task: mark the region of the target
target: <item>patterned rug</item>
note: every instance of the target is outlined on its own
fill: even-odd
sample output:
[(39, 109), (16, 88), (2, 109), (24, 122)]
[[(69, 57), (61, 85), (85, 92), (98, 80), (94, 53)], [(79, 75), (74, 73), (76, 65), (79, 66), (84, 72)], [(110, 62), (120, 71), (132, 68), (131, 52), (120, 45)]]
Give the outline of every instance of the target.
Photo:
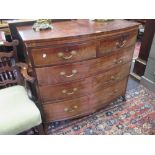
[(122, 98), (117, 99), (116, 101), (112, 103), (107, 107), (91, 115), (85, 117), (72, 120), (63, 121), (57, 122), (52, 123), (49, 125), (48, 134), (59, 135), (124, 135), (128, 134), (133, 135), (140, 135), (144, 134), (146, 135), (151, 134), (151, 131), (155, 130), (155, 93), (152, 92), (141, 85), (135, 89), (131, 90), (126, 93), (126, 97), (127, 101), (125, 102), (122, 101)]

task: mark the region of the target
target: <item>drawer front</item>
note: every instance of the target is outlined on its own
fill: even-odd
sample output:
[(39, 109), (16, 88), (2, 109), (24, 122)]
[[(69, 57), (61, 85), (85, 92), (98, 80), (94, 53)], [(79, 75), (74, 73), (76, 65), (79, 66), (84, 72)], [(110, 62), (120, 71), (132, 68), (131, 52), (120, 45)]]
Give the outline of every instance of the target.
[(102, 90), (105, 85), (109, 85), (116, 82), (117, 81), (119, 81), (124, 78), (128, 76), (129, 74), (130, 67), (130, 63), (128, 63), (119, 67), (116, 67), (106, 72), (104, 72), (94, 76), (86, 78), (82, 80), (68, 83), (64, 84), (52, 85), (44, 86), (40, 86), (39, 88), (42, 99), (42, 102), (55, 101), (55, 102), (61, 100), (65, 99), (70, 99), (79, 97), (83, 96), (87, 94), (90, 94), (97, 91)]
[(135, 44), (137, 33), (137, 31), (132, 31), (134, 32), (130, 32), (123, 34), (125, 33), (109, 38), (105, 38), (107, 39), (100, 40), (100, 44), (98, 52), (97, 51), (97, 56), (102, 56), (113, 51), (116, 51), (126, 47), (133, 46)]
[(108, 102), (110, 102), (120, 96), (123, 96), (125, 94), (128, 78), (126, 78), (108, 87), (106, 87), (106, 88), (91, 95), (90, 103), (92, 110), (97, 110), (103, 107), (104, 106), (106, 106)]
[(91, 60), (75, 63), (63, 65), (55, 66), (51, 67), (37, 68), (36, 69), (37, 78), (39, 85), (47, 85), (59, 83), (70, 82), (74, 80), (78, 80), (91, 76), (96, 75), (97, 73), (105, 71), (112, 68), (116, 66), (119, 66), (127, 62), (131, 61), (133, 52), (133, 47), (128, 47), (130, 48), (126, 48), (116, 53), (114, 53), (111, 55), (107, 55), (107, 56)]
[(50, 121), (63, 120), (71, 118), (77, 117), (88, 114), (106, 105), (107, 105), (108, 102), (116, 98), (121, 95), (125, 92), (125, 90), (127, 79), (125, 79), (115, 84), (93, 94), (78, 98), (78, 99), (69, 100), (62, 102), (54, 103), (52, 102), (48, 104), (43, 105), (43, 109), (45, 114), (45, 117), (47, 122)]
[(80, 97), (82, 98), (72, 100), (64, 101), (65, 102), (54, 103), (43, 105), (43, 108), (45, 115), (46, 120), (44, 121), (52, 121), (63, 120), (84, 115), (85, 114), (90, 113), (88, 107), (90, 107), (89, 104), (89, 97), (85, 96), (86, 97)]
[(34, 64), (36, 67), (49, 65), (62, 64), (70, 62), (74, 62), (88, 59), (97, 57), (96, 56), (96, 43), (94, 42), (88, 42), (90, 43), (85, 43), (72, 46), (58, 47), (52, 47), (37, 49), (33, 49), (31, 50), (34, 63)]
[(118, 67), (115, 67), (108, 71), (103, 73), (99, 74), (93, 78), (92, 85), (92, 89), (94, 90), (95, 88), (95, 91), (99, 91), (103, 89), (104, 85), (106, 87), (112, 84), (112, 85), (122, 80), (123, 79), (128, 77), (130, 72), (130, 68), (131, 62), (128, 63), (123, 65), (122, 65)]

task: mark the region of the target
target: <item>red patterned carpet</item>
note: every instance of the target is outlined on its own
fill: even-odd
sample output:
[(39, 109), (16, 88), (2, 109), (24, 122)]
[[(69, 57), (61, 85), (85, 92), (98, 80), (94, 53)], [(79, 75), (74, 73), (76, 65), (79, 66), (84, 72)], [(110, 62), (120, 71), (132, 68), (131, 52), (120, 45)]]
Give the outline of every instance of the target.
[(140, 85), (138, 88), (128, 91), (126, 95), (127, 101), (123, 103), (122, 99), (118, 99), (118, 100), (112, 103), (107, 107), (91, 115), (78, 119), (70, 121), (55, 122), (50, 124), (49, 129), (49, 134), (60, 135), (113, 135), (111, 134), (118, 135), (130, 134), (133, 135), (150, 134), (153, 129), (154, 131), (155, 127), (155, 94), (144, 87)]

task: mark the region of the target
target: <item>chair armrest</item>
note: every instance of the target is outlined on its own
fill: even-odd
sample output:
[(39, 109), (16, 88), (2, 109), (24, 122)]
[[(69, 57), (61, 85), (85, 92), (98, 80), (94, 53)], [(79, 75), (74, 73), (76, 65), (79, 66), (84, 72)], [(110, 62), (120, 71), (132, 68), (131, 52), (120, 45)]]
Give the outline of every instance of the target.
[(26, 80), (32, 83), (35, 81), (35, 78), (32, 77), (28, 75), (28, 65), (24, 63), (20, 62), (18, 63), (16, 63), (16, 67), (17, 65), (20, 69), (20, 71), (25, 80)]

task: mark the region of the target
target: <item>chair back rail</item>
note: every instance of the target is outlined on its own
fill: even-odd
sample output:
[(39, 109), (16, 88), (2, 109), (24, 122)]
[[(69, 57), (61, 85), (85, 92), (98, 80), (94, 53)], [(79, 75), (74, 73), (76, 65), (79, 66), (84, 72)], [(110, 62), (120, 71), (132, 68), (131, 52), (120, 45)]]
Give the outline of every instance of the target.
[[(14, 57), (15, 53), (14, 51), (9, 51), (11, 52), (0, 52), (0, 88), (3, 88), (11, 86), (18, 84), (22, 83), (20, 82), (20, 77), (19, 70), (15, 65), (15, 61)], [(8, 46), (15, 45), (14, 43), (7, 43)]]

